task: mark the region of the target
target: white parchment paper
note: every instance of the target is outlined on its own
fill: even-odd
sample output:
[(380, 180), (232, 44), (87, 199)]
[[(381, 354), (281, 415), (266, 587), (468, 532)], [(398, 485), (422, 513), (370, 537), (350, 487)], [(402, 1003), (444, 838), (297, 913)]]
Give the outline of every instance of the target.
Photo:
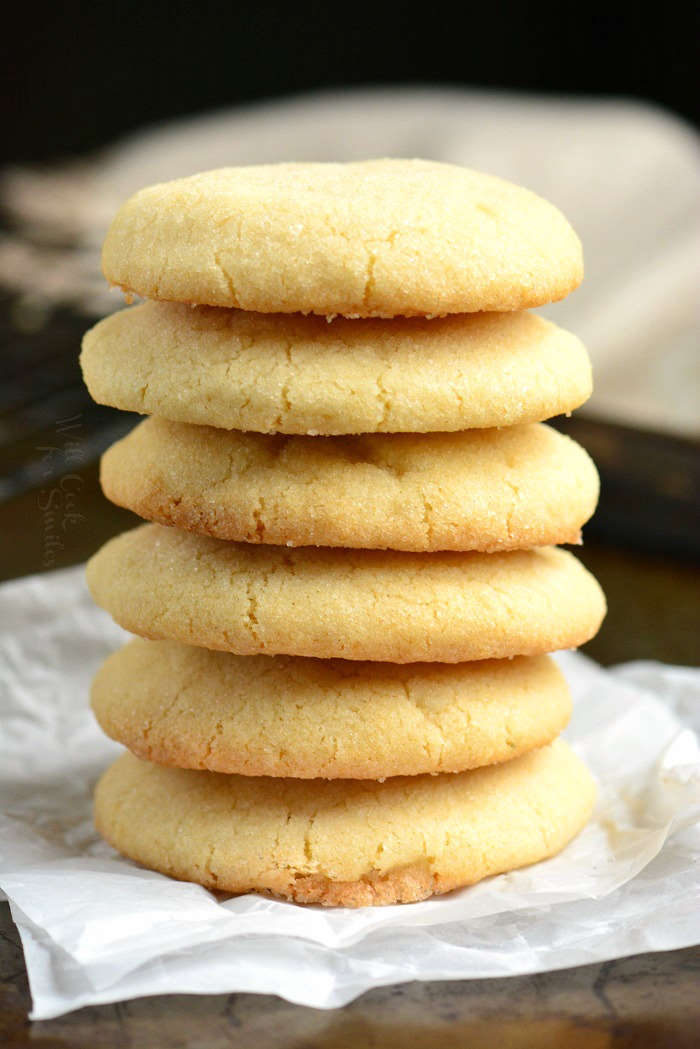
[(0, 877), (23, 941), (36, 1019), (54, 1017), (77, 1007), (158, 993), (260, 991), (316, 1007), (337, 1007), (372, 987), (411, 980), (454, 979), (531, 973), (613, 958), (640, 951), (669, 949), (700, 942), (700, 750), (693, 730), (700, 725), (700, 671), (636, 662), (605, 672), (579, 654), (558, 656), (571, 683), (577, 705), (567, 736), (592, 768), (601, 787), (594, 820), (560, 856), (524, 870), (490, 879), (477, 886), (415, 905), (348, 910), (302, 907), (249, 895), (228, 899), (145, 870), (121, 858), (97, 838), (91, 823), (91, 792), (96, 778), (119, 748), (101, 735), (87, 707), (88, 682), (101, 660), (126, 637), (88, 598), (80, 568), (7, 583), (0, 591)]

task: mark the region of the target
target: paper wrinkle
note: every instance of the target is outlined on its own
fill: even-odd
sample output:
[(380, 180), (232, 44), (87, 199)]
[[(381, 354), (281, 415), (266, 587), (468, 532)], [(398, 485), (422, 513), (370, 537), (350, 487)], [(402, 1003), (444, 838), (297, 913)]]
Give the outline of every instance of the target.
[(595, 773), (601, 789), (593, 820), (563, 853), (547, 861), (420, 904), (353, 910), (306, 907), (251, 895), (229, 899), (135, 866), (102, 842), (91, 825), (91, 793), (98, 775), (120, 748), (102, 735), (88, 708), (89, 683), (101, 660), (127, 637), (88, 597), (81, 567), (15, 581), (0, 588), (0, 884), (8, 896), (23, 941), (37, 1020), (87, 1005), (167, 992), (203, 993), (249, 991), (278, 994), (290, 1001), (318, 1007), (337, 1007), (373, 987), (410, 980), (455, 979), (539, 972), (651, 950), (671, 949), (700, 941), (700, 826), (700, 671), (640, 661), (605, 671), (578, 653), (562, 653), (557, 657), (571, 684), (576, 707), (567, 736)]

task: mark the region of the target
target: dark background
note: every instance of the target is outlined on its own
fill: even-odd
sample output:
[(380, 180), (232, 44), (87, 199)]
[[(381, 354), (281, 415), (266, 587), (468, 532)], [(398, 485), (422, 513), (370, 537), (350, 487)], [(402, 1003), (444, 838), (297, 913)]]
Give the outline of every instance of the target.
[(146, 2), (70, 2), (12, 5), (12, 29), (3, 21), (4, 47), (0, 163), (54, 158), (90, 150), (146, 123), (204, 109), (332, 86), (404, 83), (437, 83), (577, 94), (633, 96), (663, 104), (697, 124), (700, 118), (697, 64), (700, 10), (699, 4), (617, 5), (617, 10), (597, 10), (592, 5), (498, 4), (343, 4)]

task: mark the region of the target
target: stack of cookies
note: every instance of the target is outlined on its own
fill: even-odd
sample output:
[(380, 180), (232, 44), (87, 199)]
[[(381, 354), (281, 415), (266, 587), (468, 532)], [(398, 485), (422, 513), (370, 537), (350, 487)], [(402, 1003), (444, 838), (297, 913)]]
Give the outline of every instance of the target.
[(604, 614), (604, 598), (596, 582), (560, 543), (577, 543), (599, 492), (595, 467), (581, 448), (540, 421), (579, 406), (591, 392), (590, 362), (578, 339), (526, 310), (566, 296), (583, 276), (579, 241), (559, 211), (535, 195), (493, 177), (433, 162), (395, 160), (350, 164), (295, 164), (216, 171), (145, 189), (124, 204), (109, 230), (102, 260), (108, 281), (149, 300), (101, 321), (85, 338), (81, 365), (96, 401), (150, 416), (104, 454), (101, 478), (107, 498), (151, 521), (107, 543), (88, 565), (93, 598), (138, 638), (108, 659), (94, 681), (92, 704), (102, 729), (129, 749), (104, 775), (95, 795), (97, 828), (119, 851), (151, 868), (225, 892), (257, 891), (303, 902), (348, 906), (416, 901), (549, 856), (563, 847), (587, 821), (595, 794), (589, 773), (558, 736), (571, 713), (567, 686), (547, 652), (579, 645), (595, 635)]

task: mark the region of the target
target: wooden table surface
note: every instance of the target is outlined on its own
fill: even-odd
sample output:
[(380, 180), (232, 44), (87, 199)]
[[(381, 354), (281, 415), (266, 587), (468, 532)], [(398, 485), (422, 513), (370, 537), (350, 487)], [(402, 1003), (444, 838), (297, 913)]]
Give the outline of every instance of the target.
[[(530, 977), (407, 985), (370, 992), (343, 1009), (324, 1011), (294, 1006), (273, 997), (248, 995), (158, 997), (81, 1010), (55, 1020), (31, 1023), (27, 1019), (30, 1002), (21, 950), (6, 904), (0, 905), (0, 1047), (107, 1049), (215, 1049), (219, 1047), (363, 1049), (367, 1047), (545, 1047), (598, 1049), (604, 1047), (694, 1047), (700, 1045), (700, 948), (650, 955)], [(590, 655), (606, 664), (637, 658), (655, 658), (670, 662), (697, 664), (697, 599), (700, 569), (688, 561), (587, 543), (578, 553), (599, 578), (608, 595), (611, 610), (600, 636), (586, 648)], [(42, 489), (27, 492), (0, 506), (0, 579), (82, 561), (108, 537), (136, 522), (129, 514), (108, 505), (99, 494), (96, 466), (76, 464), (75, 504), (61, 503), (57, 518), (47, 524)], [(46, 557), (47, 530), (59, 537), (59, 545)]]

